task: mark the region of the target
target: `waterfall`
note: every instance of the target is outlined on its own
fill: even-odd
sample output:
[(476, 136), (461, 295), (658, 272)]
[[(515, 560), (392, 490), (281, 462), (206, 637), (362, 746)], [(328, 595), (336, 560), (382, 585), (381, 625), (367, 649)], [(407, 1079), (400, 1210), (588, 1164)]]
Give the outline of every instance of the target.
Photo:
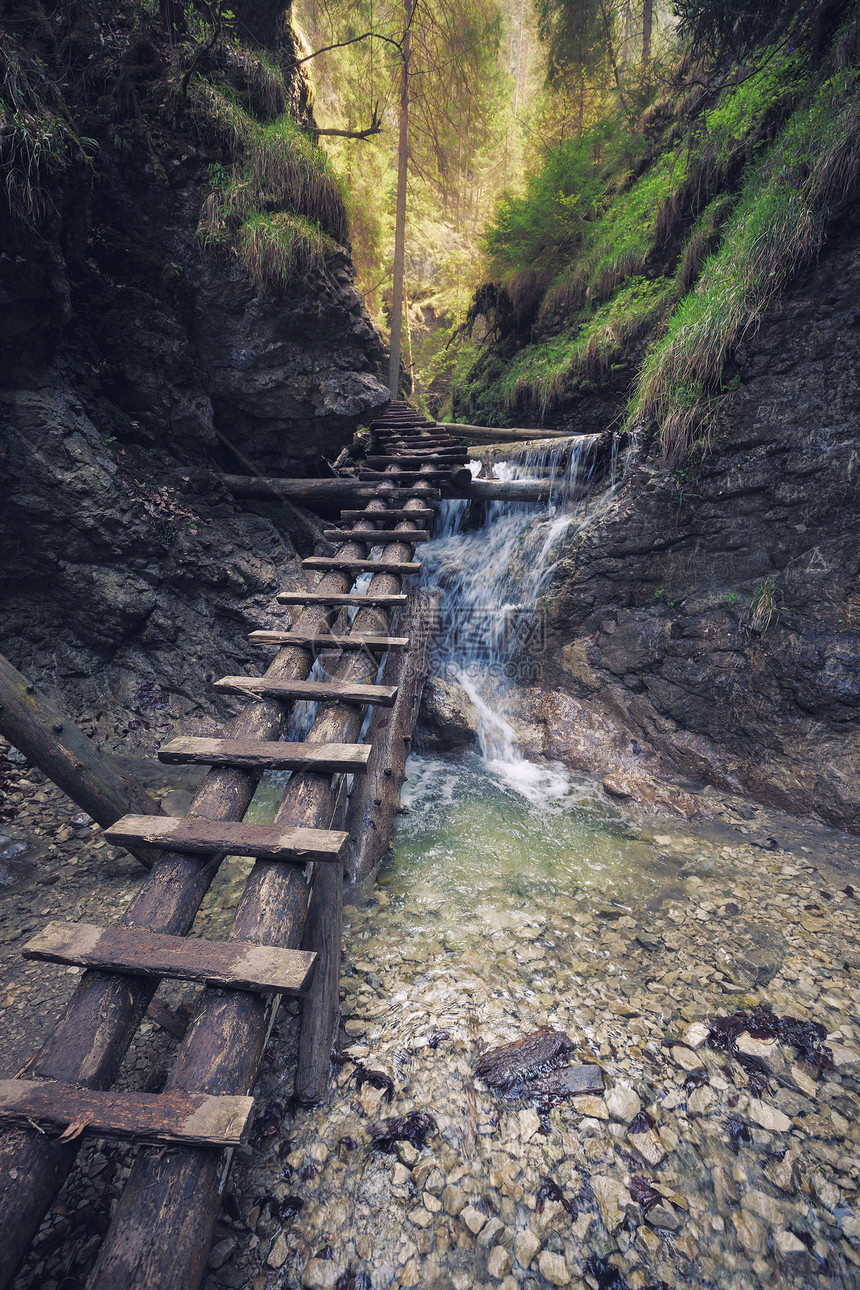
[[(523, 502), (487, 503), (481, 526), (470, 527), (469, 502), (443, 501), (437, 522), (438, 536), (422, 549), (423, 581), (441, 588), (442, 600), (434, 653), (434, 672), (441, 678), (461, 685), (479, 712), (478, 741), (488, 768), (528, 797), (558, 796), (568, 791), (568, 779), (562, 769), (535, 765), (524, 758), (517, 748), (514, 729), (505, 714), (512, 686), (538, 683), (545, 633), (537, 602), (552, 576), (567, 541), (598, 515), (615, 489), (617, 466), (614, 445), (599, 489), (596, 484), (598, 472), (597, 436), (578, 436), (536, 449), (511, 451), (505, 461), (492, 464), (497, 479), (531, 478), (539, 469), (552, 474), (550, 499), (545, 511)], [(478, 474), (480, 464), (472, 462), (473, 477)]]

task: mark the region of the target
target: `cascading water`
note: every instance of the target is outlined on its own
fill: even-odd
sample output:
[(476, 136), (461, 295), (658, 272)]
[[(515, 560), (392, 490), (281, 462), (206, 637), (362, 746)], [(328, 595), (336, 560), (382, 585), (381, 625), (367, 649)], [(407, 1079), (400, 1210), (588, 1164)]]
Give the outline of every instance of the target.
[[(527, 761), (517, 749), (514, 730), (505, 714), (506, 700), (514, 684), (538, 681), (539, 656), (543, 646), (543, 625), (536, 612), (539, 597), (549, 582), (565, 540), (592, 520), (615, 485), (615, 452), (611, 458), (610, 476), (598, 502), (592, 488), (598, 465), (595, 436), (577, 436), (546, 448), (520, 453), (517, 462), (493, 463), (494, 476), (500, 480), (526, 478), (538, 467), (550, 473), (550, 498), (543, 512), (524, 502), (489, 502), (481, 525), (467, 528), (469, 502), (444, 501), (437, 522), (439, 536), (422, 550), (423, 581), (443, 589), (435, 652), (435, 674), (464, 688), (479, 714), (478, 738), (483, 758), (491, 770), (529, 796), (557, 797), (570, 782), (566, 772), (557, 767), (537, 766)], [(471, 463), (473, 477), (479, 473), (479, 464)]]

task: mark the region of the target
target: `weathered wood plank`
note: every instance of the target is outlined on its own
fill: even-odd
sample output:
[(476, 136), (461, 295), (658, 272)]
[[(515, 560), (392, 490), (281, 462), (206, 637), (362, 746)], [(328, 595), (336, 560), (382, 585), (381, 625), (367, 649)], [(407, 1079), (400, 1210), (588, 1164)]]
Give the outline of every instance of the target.
[(349, 836), (344, 832), (251, 824), (240, 821), (210, 820), (195, 818), (155, 817), (128, 815), (124, 817), (105, 832), (109, 840), (139, 842), (200, 854), (207, 854), (219, 851), (226, 855), (249, 855), (264, 859), (304, 863), (308, 861), (338, 861), (344, 850)]
[[(100, 825), (108, 825), (130, 810), (146, 813), (161, 814), (161, 808), (135, 780), (121, 770), (109, 753), (101, 751), (76, 725), (0, 654), (0, 732)], [(151, 869), (158, 854), (143, 852), (134, 856), (146, 869)]]
[(348, 635), (338, 635), (322, 631), (313, 634), (294, 631), (279, 631), (257, 630), (249, 633), (248, 639), (254, 645), (295, 645), (301, 647), (310, 647), (317, 650), (328, 649), (340, 649), (355, 650), (364, 649), (380, 651), (408, 649), (409, 637), (393, 637), (369, 635), (359, 633)]
[(370, 744), (320, 744), (304, 742), (283, 742), (180, 736), (161, 748), (158, 753), (159, 760), (169, 764), (205, 764), (213, 766), (234, 766), (260, 769), (303, 770), (331, 773), (340, 772), (355, 774), (364, 773), (371, 751)]
[(349, 606), (393, 608), (406, 603), (406, 594), (341, 593), (296, 592), (280, 592), (275, 599), (280, 603), (294, 605), (302, 604), (315, 605)]
[[(312, 480), (281, 477), (268, 477), (224, 475), (222, 479), (225, 485), (234, 496), (239, 497), (264, 500), (282, 496), (289, 500), (312, 508), (316, 504), (332, 504), (338, 501), (348, 502), (354, 498), (374, 499), (377, 493), (371, 484), (361, 482), (353, 476)], [(411, 488), (396, 488), (386, 495), (406, 499), (414, 495)], [(439, 491), (428, 487), (423, 496), (440, 497)]]
[(395, 455), (377, 456), (366, 457), (367, 466), (373, 468), (382, 468), (390, 466), (396, 466), (409, 469), (414, 466), (433, 466), (444, 467), (468, 461), (468, 450), (462, 450), (454, 449), (443, 452), (420, 451), (416, 449), (405, 449)]
[[(407, 519), (417, 522), (425, 522), (434, 520), (435, 512), (430, 508), (419, 508), (414, 510), (398, 509), (393, 509), (375, 513), (373, 517), (375, 522), (401, 521)], [(341, 511), (341, 518), (345, 521), (357, 521), (367, 518), (367, 513), (363, 511), (346, 509)]]
[(542, 429), (497, 428), (485, 427), (459, 423), (440, 423), (440, 427), (454, 432), (460, 437), (482, 443), (519, 442), (536, 438), (564, 438), (570, 434), (566, 431)]
[(356, 572), (389, 573), (398, 576), (420, 573), (421, 567), (420, 562), (408, 561), (394, 561), (361, 559), (338, 555), (331, 557), (307, 557), (302, 562), (302, 567), (313, 570), (326, 570), (335, 569)]
[(67, 1129), (78, 1128), (78, 1133), (140, 1142), (165, 1143), (225, 1148), (239, 1146), (246, 1135), (254, 1105), (254, 1098), (233, 1095), (215, 1096), (198, 1093), (171, 1093), (151, 1094), (132, 1092), (96, 1091), (53, 1082), (0, 1079), (0, 1121), (28, 1126), (34, 1123)]
[(311, 701), (338, 700), (345, 703), (372, 704), (383, 706), (392, 706), (397, 691), (392, 687), (362, 684), (352, 684), (348, 682), (274, 681), (264, 678), (229, 676), (214, 682), (215, 689), (231, 692), (272, 697), (300, 699)]
[(415, 482), (426, 480), (431, 483), (435, 481), (447, 482), (455, 472), (447, 469), (433, 468), (411, 470), (405, 467), (391, 467), (384, 472), (363, 469), (359, 470), (359, 480), (364, 481), (374, 481), (380, 483), (389, 481), (396, 482), (404, 480)]
[(299, 997), (306, 988), (317, 957), (313, 953), (284, 949), (243, 941), (210, 941), (197, 937), (170, 936), (135, 928), (104, 927), (94, 924), (53, 921), (22, 947), (21, 954), (26, 958), (82, 966), (102, 971), (203, 982), (214, 987), (270, 992)]
[(430, 531), (417, 529), (412, 531), (330, 529), (324, 529), (323, 536), (328, 540), (334, 542), (361, 542), (366, 545), (372, 546), (392, 542), (392, 540), (409, 542), (411, 544), (430, 541)]

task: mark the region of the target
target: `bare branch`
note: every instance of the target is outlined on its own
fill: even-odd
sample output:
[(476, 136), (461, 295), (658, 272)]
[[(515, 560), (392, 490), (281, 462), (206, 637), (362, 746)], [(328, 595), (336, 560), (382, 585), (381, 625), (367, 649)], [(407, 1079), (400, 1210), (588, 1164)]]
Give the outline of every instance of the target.
[(377, 32), (369, 31), (355, 37), (341, 42), (337, 42), (321, 48), (308, 55), (296, 60), (298, 66), (326, 52), (336, 49), (346, 47), (369, 38), (381, 40), (397, 49), (398, 53), (402, 53), (401, 42)]

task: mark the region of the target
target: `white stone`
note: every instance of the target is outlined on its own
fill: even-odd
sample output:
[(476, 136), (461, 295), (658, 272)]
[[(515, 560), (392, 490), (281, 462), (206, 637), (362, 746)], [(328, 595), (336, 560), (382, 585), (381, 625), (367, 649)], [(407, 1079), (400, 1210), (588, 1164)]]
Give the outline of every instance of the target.
[(488, 1260), (488, 1270), (491, 1276), (500, 1281), (509, 1274), (513, 1266), (513, 1258), (511, 1252), (499, 1245), (495, 1245), (491, 1250)]
[(850, 1045), (833, 1042), (828, 1045), (833, 1055), (834, 1066), (838, 1067), (855, 1063), (860, 1062), (860, 1050)]
[(783, 1229), (774, 1233), (774, 1248), (780, 1259), (786, 1262), (792, 1262), (800, 1260), (805, 1261), (808, 1255), (808, 1251), (805, 1245), (790, 1231)]
[(680, 1045), (675, 1045), (671, 1050), (671, 1055), (676, 1064), (691, 1072), (701, 1070), (704, 1064), (702, 1060), (695, 1051), (687, 1047)]
[(737, 1037), (736, 1044), (738, 1050), (748, 1055), (763, 1059), (771, 1058), (776, 1047), (776, 1038), (765, 1039), (752, 1036), (744, 1031)]
[(603, 1098), (589, 1095), (575, 1097), (574, 1109), (583, 1116), (606, 1121), (610, 1116), (606, 1103)]
[(692, 1091), (687, 1100), (687, 1108), (689, 1113), (696, 1114), (705, 1114), (716, 1100), (716, 1093), (709, 1085), (705, 1085)]
[(285, 1233), (281, 1232), (277, 1237), (272, 1246), (267, 1259), (268, 1266), (274, 1269), (278, 1269), (283, 1266), (288, 1256), (289, 1250)]
[(744, 1209), (755, 1214), (771, 1226), (775, 1228), (784, 1226), (794, 1211), (794, 1207), (789, 1203), (781, 1202), (767, 1194), (756, 1189), (751, 1189), (744, 1194), (741, 1200), (741, 1204)]
[(540, 1255), (538, 1264), (541, 1275), (554, 1286), (567, 1286), (570, 1282), (570, 1277), (565, 1259), (561, 1255), (544, 1250)]
[(529, 1107), (520, 1111), (519, 1116), (519, 1120), (520, 1134), (523, 1142), (528, 1142), (540, 1129), (540, 1119), (533, 1108)]
[(628, 1140), (644, 1159), (653, 1166), (660, 1164), (666, 1157), (667, 1151), (656, 1131), (651, 1128), (644, 1133), (628, 1135)]
[(771, 1131), (785, 1132), (791, 1128), (791, 1120), (781, 1111), (755, 1098), (751, 1098), (748, 1110), (749, 1117), (762, 1128)]
[(704, 1023), (698, 1022), (693, 1022), (687, 1028), (682, 1036), (684, 1044), (692, 1049), (697, 1049), (705, 1043), (709, 1034), (709, 1029)]
[(312, 1259), (306, 1264), (303, 1275), (303, 1285), (310, 1290), (333, 1290), (339, 1276), (338, 1264), (332, 1260)]
[(626, 1187), (616, 1179), (605, 1175), (594, 1175), (591, 1180), (591, 1184), (602, 1220), (608, 1232), (612, 1233), (621, 1225), (628, 1210), (632, 1210), (634, 1203)]
[(759, 1254), (764, 1250), (766, 1242), (766, 1230), (758, 1220), (748, 1213), (742, 1212), (732, 1214), (732, 1221), (736, 1229), (739, 1241), (749, 1255)]
[(650, 1209), (646, 1215), (646, 1222), (651, 1226), (658, 1229), (670, 1231), (676, 1231), (681, 1225), (681, 1220), (673, 1208), (669, 1205), (657, 1204)]
[(614, 1119), (628, 1124), (639, 1112), (642, 1106), (641, 1100), (635, 1091), (627, 1085), (619, 1084), (607, 1091), (604, 1100), (610, 1116)]
[(842, 1219), (841, 1224), (843, 1235), (850, 1238), (860, 1239), (860, 1217), (852, 1213), (848, 1213)]
[(466, 1206), (460, 1213), (460, 1218), (474, 1235), (478, 1234), (487, 1221), (487, 1216), (472, 1206)]
[(527, 1269), (541, 1247), (541, 1243), (538, 1237), (530, 1229), (526, 1228), (518, 1232), (514, 1245), (514, 1250), (517, 1260), (523, 1268)]

